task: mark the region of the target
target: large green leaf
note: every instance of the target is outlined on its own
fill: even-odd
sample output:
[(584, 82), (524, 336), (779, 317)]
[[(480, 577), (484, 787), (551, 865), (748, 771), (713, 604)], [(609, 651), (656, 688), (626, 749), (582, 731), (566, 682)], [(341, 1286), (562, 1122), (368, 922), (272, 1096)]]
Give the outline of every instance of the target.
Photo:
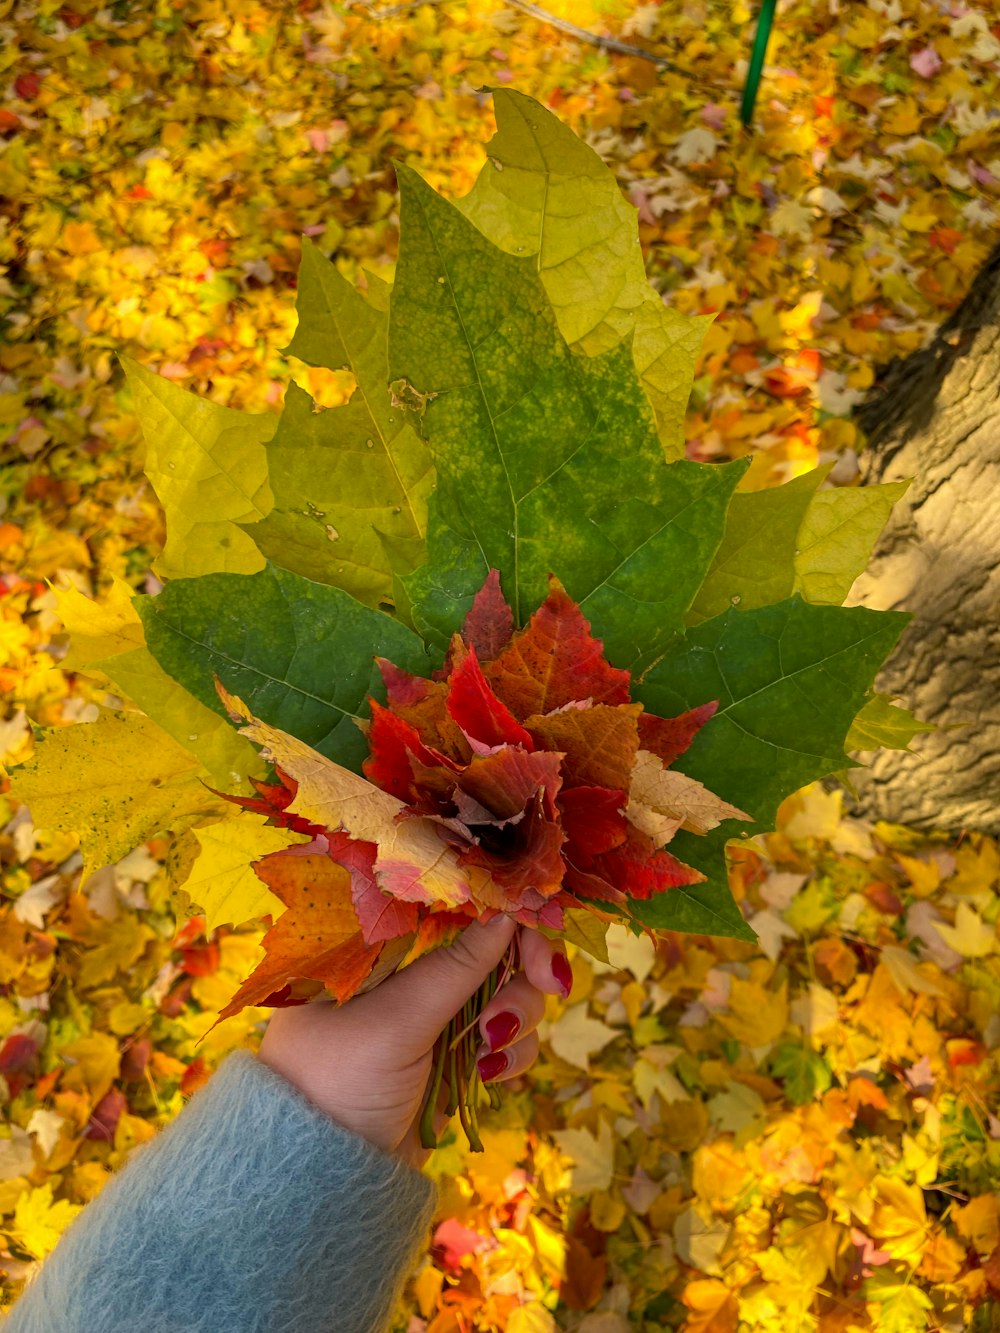
[[(353, 371), (357, 386), (347, 405), (318, 411), (309, 395), (292, 383), (287, 391), (283, 413), (266, 451), (274, 507), (244, 529), (270, 562), (317, 581), (339, 586), (370, 606), (391, 599), (393, 572), (407, 573), (425, 560), (426, 506), (434, 478), (429, 452), (400, 409), (392, 407), (388, 388), (386, 312), (370, 304), (309, 241), (304, 239), (297, 302), (299, 325), (287, 352), (314, 365)], [(394, 554), (391, 564), (383, 538)]]
[(384, 698), (375, 656), (383, 656), (418, 674), (429, 675), (433, 666), (419, 638), (391, 617), (358, 602), (343, 591), (269, 565), (260, 573), (247, 576), (221, 574), (172, 582), (158, 595), (137, 600), (149, 650), (164, 670), (211, 710), (225, 714), (212, 682), (214, 674), (261, 719), (288, 732), (337, 762), (359, 771), (368, 747), (354, 720), (366, 716), (368, 694)]
[(691, 627), (720, 615), (734, 605), (745, 611), (789, 598), (795, 589), (794, 555), (800, 527), (819, 486), (834, 466), (831, 462), (776, 488), (735, 494), (728, 512), (725, 534), (685, 621)]
[(854, 719), (863, 706), (872, 682), (912, 616), (908, 613), (809, 605), (797, 594), (784, 602), (751, 610), (731, 610), (695, 628), (644, 676), (634, 692), (652, 713), (669, 718), (710, 700), (719, 699), (719, 709), (673, 766), (754, 816), (757, 827), (725, 822), (702, 837), (681, 831), (671, 842), (670, 851), (708, 876), (708, 882), (670, 891), (636, 907), (636, 914), (650, 925), (685, 931), (731, 934), (720, 925), (731, 902), (725, 875), (724, 847), (728, 840), (771, 829), (781, 800), (804, 785), (835, 772), (863, 766), (846, 759), (844, 745)]
[(811, 603), (841, 605), (848, 596), (854, 582), (867, 566), (874, 546), (895, 505), (912, 483), (912, 479), (878, 485), (815, 491), (799, 530), (794, 557), (797, 590)]
[(710, 317), (689, 317), (669, 309), (646, 278), (639, 241), (636, 209), (623, 198), (617, 179), (598, 154), (538, 102), (514, 90), (493, 89), (498, 131), (487, 147), (488, 160), (471, 192), (456, 204), (492, 242), (510, 254), (532, 257), (566, 342), (590, 355), (602, 353), (631, 337), (635, 367), (652, 404), (667, 459), (683, 459), (685, 446), (683, 422), (696, 362)]
[(161, 578), (187, 578), (217, 572), (252, 573), (262, 568), (265, 560), (249, 537), (236, 524), (263, 518), (272, 503), (264, 444), (274, 432), (279, 418), (274, 414), (250, 414), (227, 408), (189, 392), (126, 357), (122, 358), (147, 446), (145, 471), (165, 512), (166, 543), (152, 565)]
[(626, 345), (593, 359), (570, 352), (553, 319), (547, 297), (531, 261), (504, 254), (411, 171), (399, 169), (403, 205), (400, 255), (390, 309), (390, 370), (398, 397), (409, 403), (434, 456), (438, 484), (431, 503), (428, 566), (406, 581), (417, 626), (439, 645), (455, 630), (489, 567), (497, 567), (519, 624), (544, 599), (549, 571), (555, 571), (591, 621), (613, 663), (632, 668), (650, 661), (677, 632), (722, 536), (729, 499), (750, 460), (713, 467), (683, 461), (666, 465)]

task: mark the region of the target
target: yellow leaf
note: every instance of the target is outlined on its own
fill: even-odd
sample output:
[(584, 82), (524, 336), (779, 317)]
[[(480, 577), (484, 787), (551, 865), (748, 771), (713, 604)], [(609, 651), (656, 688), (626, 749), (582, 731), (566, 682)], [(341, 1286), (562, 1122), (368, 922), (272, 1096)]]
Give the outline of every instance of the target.
[(244, 811), (217, 823), (191, 831), (199, 845), (200, 853), (182, 887), (205, 914), (207, 934), (223, 923), (235, 925), (269, 914), (275, 917), (284, 910), (284, 905), (256, 875), (252, 862), (289, 846), (310, 841), (307, 835), (267, 825), (262, 817)]
[(734, 1333), (739, 1320), (739, 1304), (733, 1292), (721, 1280), (710, 1278), (689, 1282), (681, 1298), (691, 1312), (684, 1325), (685, 1333)]
[(607, 1190), (612, 1182), (614, 1169), (614, 1138), (609, 1124), (603, 1117), (600, 1122), (597, 1137), (585, 1128), (553, 1131), (552, 1136), (562, 1152), (573, 1161), (572, 1188), (576, 1195), (588, 1194), (594, 1191)]
[(881, 117), (881, 128), (888, 134), (903, 136), (910, 136), (919, 132), (921, 124), (921, 114), (915, 101), (911, 98), (903, 98), (900, 102), (886, 111)]
[(82, 255), (98, 252), (104, 248), (93, 227), (89, 222), (69, 221), (63, 229), (60, 247), (72, 255)]
[(539, 1264), (551, 1282), (557, 1283), (565, 1279), (567, 1242), (563, 1233), (546, 1224), (537, 1214), (531, 1213), (527, 1219), (527, 1230), (534, 1245)]
[(216, 687), (233, 720), (244, 722), (242, 734), (260, 747), (263, 754), (299, 783), (290, 811), (329, 829), (343, 829), (355, 839), (371, 841), (379, 848), (374, 870), (380, 886), (394, 897), (408, 901), (457, 906), (472, 897), (482, 906), (501, 906), (504, 900), (499, 887), (490, 895), (491, 876), (477, 867), (460, 867), (456, 852), (442, 841), (432, 820), (416, 817), (396, 823), (396, 817), (404, 808), (404, 803), (308, 747), (302, 741), (253, 717), (242, 700), (228, 692), (217, 680)]
[(86, 989), (103, 982), (110, 981), (120, 972), (130, 969), (142, 955), (148, 942), (156, 937), (154, 931), (136, 916), (128, 913), (120, 913), (116, 921), (102, 932), (98, 942), (86, 950), (80, 961), (79, 982)]
[(940, 224), (940, 214), (928, 210), (922, 211), (917, 207), (903, 214), (901, 218), (902, 226), (909, 231), (918, 232), (928, 232)]
[(539, 1035), (548, 1041), (552, 1049), (559, 1058), (589, 1072), (589, 1057), (600, 1051), (620, 1034), (605, 1024), (589, 1017), (586, 1004), (575, 1004), (568, 1007), (557, 1020), (549, 1024), (540, 1024)]
[(23, 1193), (17, 1201), (11, 1233), (16, 1239), (19, 1246), (39, 1260), (44, 1259), (54, 1248), (64, 1231), (81, 1210), (82, 1205), (75, 1205), (63, 1199), (53, 1204), (53, 1187), (50, 1181), (42, 1186)]
[(929, 1232), (922, 1188), (898, 1178), (877, 1176), (873, 1182), (876, 1198), (875, 1206), (869, 1226), (873, 1236), (879, 1238), (880, 1246), (894, 1258), (911, 1266), (918, 1264), (928, 1238)]
[(199, 760), (175, 743), (165, 731), (142, 714), (103, 711), (97, 721), (50, 731), (36, 749), (33, 759), (12, 773), (13, 796), (29, 806), (36, 828), (80, 833), (84, 883), (93, 871), (114, 863), (154, 835), (165, 830), (185, 828), (222, 811), (222, 803), (201, 784)]
[(900, 852), (895, 852), (895, 858), (906, 873), (915, 895), (922, 898), (927, 897), (937, 889), (941, 881), (941, 869), (936, 860), (926, 861), (920, 858), (908, 856)]
[(589, 1214), (591, 1222), (598, 1230), (609, 1233), (617, 1233), (624, 1222), (627, 1210), (624, 1200), (614, 1192), (598, 1191), (591, 1196), (589, 1203)]
[(515, 1307), (508, 1317), (506, 1324), (507, 1333), (557, 1333), (557, 1326), (551, 1313), (540, 1303), (534, 1302), (529, 1304)]
[(730, 989), (729, 1012), (718, 1014), (718, 1021), (732, 1037), (752, 1047), (762, 1046), (774, 1041), (782, 1034), (788, 1021), (787, 982), (778, 990), (769, 992), (759, 983), (733, 976)]
[(73, 640), (61, 664), (65, 671), (85, 670), (89, 663), (145, 646), (143, 626), (133, 606), (131, 589), (125, 581), (114, 575), (111, 590), (103, 601), (87, 597), (74, 585), (64, 588), (51, 585), (56, 598), (58, 613)]
[(112, 1007), (108, 1015), (108, 1024), (111, 1031), (118, 1036), (126, 1036), (134, 1032), (146, 1022), (152, 1015), (151, 1011), (139, 1003), (124, 1001)]
[(949, 926), (941, 922), (934, 922), (933, 928), (942, 939), (946, 945), (965, 958), (981, 958), (996, 951), (998, 942), (995, 927), (985, 921), (964, 901), (958, 904), (954, 926)]
[(86, 1090), (95, 1104), (108, 1092), (119, 1073), (120, 1055), (117, 1041), (109, 1033), (95, 1032), (87, 1036), (80, 1037), (60, 1047), (60, 1055), (65, 1058), (69, 1066), (62, 1075), (61, 1088), (79, 1091)]
[(711, 793), (699, 782), (674, 769), (666, 767), (656, 754), (639, 749), (633, 766), (626, 816), (638, 828), (652, 838), (657, 847), (667, 844), (679, 829), (703, 835), (726, 819), (753, 819), (749, 815)]
[(906, 949), (896, 946), (884, 946), (881, 952), (881, 961), (887, 969), (894, 983), (904, 996), (911, 992), (931, 995), (943, 999), (947, 993), (919, 969), (927, 964), (918, 965), (918, 960)]
[(972, 1199), (966, 1206), (954, 1208), (951, 1217), (957, 1230), (962, 1237), (970, 1242), (980, 1256), (990, 1255), (1000, 1242), (1000, 1198), (995, 1194), (985, 1194)]

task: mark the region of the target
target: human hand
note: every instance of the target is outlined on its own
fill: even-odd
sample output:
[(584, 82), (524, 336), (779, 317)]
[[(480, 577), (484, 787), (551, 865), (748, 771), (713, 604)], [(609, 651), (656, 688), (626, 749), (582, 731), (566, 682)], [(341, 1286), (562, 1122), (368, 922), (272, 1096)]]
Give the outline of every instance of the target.
[[(451, 946), (426, 954), (376, 987), (340, 1005), (326, 996), (302, 1005), (275, 1010), (270, 1020), (257, 1057), (300, 1089), (310, 1101), (342, 1125), (419, 1169), (431, 1154), (420, 1144), (419, 1117), (432, 1069), (434, 1042), (503, 958), (518, 927), (509, 917), (499, 916), (488, 927), (473, 921)], [(524, 1072), (536, 1059), (539, 1045), (536, 1028), (544, 1013), (544, 994), (568, 994), (572, 975), (564, 952), (536, 930), (522, 927), (519, 944), (523, 970), (511, 977), (489, 1001), (478, 1022), (484, 1045), (478, 1056), (504, 1051), (506, 1066), (479, 1064), (484, 1081), (510, 1079)], [(440, 1134), (446, 1123), (447, 1086), (441, 1087), (434, 1133)], [(519, 1026), (500, 1017), (512, 1013)]]

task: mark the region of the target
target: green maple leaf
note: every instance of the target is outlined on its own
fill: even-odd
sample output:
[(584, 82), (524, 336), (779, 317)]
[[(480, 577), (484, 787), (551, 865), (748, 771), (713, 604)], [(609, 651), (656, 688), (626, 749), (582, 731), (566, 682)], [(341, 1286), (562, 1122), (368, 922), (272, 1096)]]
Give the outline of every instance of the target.
[(791, 1103), (798, 1106), (806, 1104), (827, 1090), (832, 1085), (832, 1075), (829, 1065), (817, 1052), (799, 1044), (786, 1043), (778, 1047), (770, 1062), (770, 1071), (774, 1076), (783, 1080), (785, 1093)]
[(147, 446), (145, 471), (165, 512), (167, 534), (164, 548), (152, 564), (160, 578), (195, 577), (220, 571), (251, 573), (263, 568), (264, 558), (251, 540), (237, 525), (263, 517), (273, 502), (267, 479), (267, 461), (264, 445), (279, 421), (275, 414), (249, 414), (225, 407), (192, 394), (126, 357), (121, 357)]
[(935, 725), (917, 720), (909, 710), (894, 705), (888, 695), (876, 693), (864, 706), (855, 718), (845, 744), (845, 751), (868, 751), (882, 747), (901, 750), (909, 750), (911, 741), (916, 734), (936, 731)]
[(734, 495), (727, 516), (725, 532), (705, 580), (699, 589), (686, 620), (687, 625), (694, 626), (723, 613), (733, 604), (745, 611), (789, 598), (795, 589), (794, 553), (799, 531), (818, 487), (834, 465), (828, 464), (778, 487)]
[[(669, 717), (717, 698), (720, 708), (673, 766), (752, 815), (758, 826), (741, 832), (741, 838), (773, 828), (778, 805), (790, 792), (839, 770), (862, 766), (846, 759), (844, 743), (873, 679), (913, 615), (860, 608), (811, 606), (797, 594), (784, 602), (751, 610), (733, 609), (695, 628), (636, 684), (634, 694), (655, 715)], [(724, 823), (701, 837), (681, 830), (670, 843), (671, 853), (709, 876), (705, 883), (679, 888), (635, 907), (635, 914), (647, 924), (671, 929), (752, 937), (730, 895), (725, 872), (724, 847), (734, 834)]]
[(646, 278), (638, 234), (637, 209), (623, 198), (617, 179), (595, 151), (535, 100), (511, 89), (493, 89), (498, 132), (487, 146), (488, 159), (471, 192), (456, 204), (482, 233), (508, 254), (532, 257), (562, 334), (569, 346), (595, 356), (631, 339), (634, 365), (653, 408), (665, 455), (670, 461), (685, 457), (684, 417), (697, 359), (711, 317), (689, 317), (669, 309)]
[(216, 673), (227, 689), (243, 698), (255, 716), (292, 734), (340, 764), (359, 770), (368, 748), (355, 720), (366, 717), (368, 695), (384, 698), (375, 656), (384, 656), (416, 674), (429, 675), (432, 665), (419, 638), (393, 618), (358, 602), (345, 592), (269, 565), (259, 573), (249, 576), (220, 574), (171, 582), (158, 596), (141, 598), (136, 605), (144, 625), (148, 649), (162, 668), (200, 702), (222, 716), (226, 714), (213, 685)]
[(242, 526), (268, 561), (313, 580), (339, 586), (370, 606), (392, 599), (393, 575), (407, 573), (425, 560), (426, 506), (434, 478), (429, 453), (400, 410), (392, 406), (388, 389), (386, 312), (367, 301), (309, 241), (304, 239), (297, 302), (299, 325), (287, 352), (313, 365), (353, 371), (357, 386), (348, 404), (319, 411), (308, 394), (291, 383), (279, 422), (266, 451), (274, 507), (258, 520)]
[(618, 666), (632, 668), (649, 661), (683, 628), (683, 619), (723, 534), (727, 506), (748, 459), (716, 467), (682, 461), (666, 466), (627, 344), (596, 358), (573, 354), (559, 331), (533, 263), (499, 251), (415, 173), (399, 168), (402, 212), (400, 256), (390, 304), (390, 370), (398, 397), (408, 402), (434, 457), (438, 484), (430, 505), (428, 565), (405, 581), (417, 626), (432, 642), (446, 644), (491, 567), (498, 569), (517, 622), (544, 599), (549, 571), (556, 571)]

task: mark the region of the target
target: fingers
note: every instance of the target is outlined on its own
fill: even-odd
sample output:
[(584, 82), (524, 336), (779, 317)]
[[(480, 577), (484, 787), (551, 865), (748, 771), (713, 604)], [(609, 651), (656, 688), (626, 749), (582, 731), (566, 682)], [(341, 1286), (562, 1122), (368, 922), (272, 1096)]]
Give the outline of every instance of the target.
[(567, 999), (572, 982), (571, 970), (564, 949), (544, 936), (536, 929), (522, 928), (519, 937), (521, 962), (525, 974), (532, 985), (545, 994), (555, 994)]
[(532, 1031), (503, 1050), (481, 1053), (477, 1061), (481, 1078), (484, 1083), (502, 1081), (513, 1078), (525, 1072), (535, 1061), (539, 1052), (539, 1040), (537, 1032)]
[(485, 1007), (479, 1020), (479, 1032), (485, 1048), (495, 1050), (503, 1048), (535, 1028), (544, 1016), (545, 1006), (545, 997), (530, 981), (525, 974), (519, 973), (501, 988)]

